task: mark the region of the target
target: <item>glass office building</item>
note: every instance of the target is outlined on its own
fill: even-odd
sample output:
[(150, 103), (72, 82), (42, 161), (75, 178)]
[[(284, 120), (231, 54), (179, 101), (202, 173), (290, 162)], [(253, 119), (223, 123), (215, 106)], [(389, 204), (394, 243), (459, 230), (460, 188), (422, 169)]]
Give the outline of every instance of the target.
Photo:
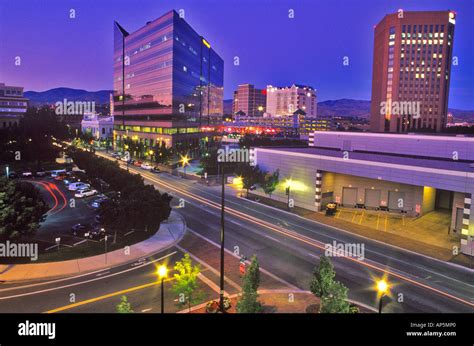
[(198, 34), (174, 11), (170, 11), (161, 17), (148, 23), (137, 31), (129, 33), (118, 23), (114, 22), (114, 89), (115, 143), (119, 146), (128, 138), (140, 142), (145, 149), (162, 143), (169, 147), (195, 148), (206, 134), (201, 132), (201, 128), (222, 121), (223, 107), (223, 61), (206, 40)]

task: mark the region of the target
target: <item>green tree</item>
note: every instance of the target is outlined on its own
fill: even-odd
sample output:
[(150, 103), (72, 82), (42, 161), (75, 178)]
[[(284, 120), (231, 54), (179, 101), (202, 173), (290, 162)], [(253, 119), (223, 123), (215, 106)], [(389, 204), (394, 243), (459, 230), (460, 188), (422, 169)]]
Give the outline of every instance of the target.
[(32, 234), (38, 229), (40, 222), (44, 221), (45, 215), (49, 208), (47, 204), (43, 200), (38, 189), (33, 186), (33, 184), (26, 182), (12, 181), (5, 177), (0, 177), (0, 240), (5, 239), (17, 240), (23, 236), (27, 236)]
[(160, 146), (160, 144), (156, 144), (153, 150), (154, 153), (153, 158), (156, 163), (165, 165), (169, 163), (169, 162), (173, 157), (173, 152), (171, 148), (167, 148), (165, 144), (165, 143), (162, 142)]
[(174, 274), (175, 280), (172, 289), (175, 294), (178, 295), (178, 301), (180, 305), (189, 304), (193, 304), (200, 300), (202, 296), (201, 292), (199, 291), (197, 279), (200, 272), (200, 265), (193, 265), (190, 255), (186, 253), (181, 260), (176, 262), (174, 269), (178, 272)]
[(320, 298), (320, 313), (345, 313), (354, 312), (352, 309), (347, 297), (348, 289), (341, 283), (335, 280), (335, 273), (333, 265), (329, 258), (325, 256), (321, 256), (319, 266), (313, 271), (313, 278), (310, 285), (311, 292), (316, 296)]
[(200, 160), (199, 166), (201, 169), (201, 174), (204, 175), (205, 171), (209, 175), (216, 175), (218, 172), (217, 151), (216, 149), (210, 151), (203, 153), (203, 154)]
[(134, 311), (131, 306), (131, 305), (128, 301), (127, 297), (124, 294), (122, 297), (121, 295), (121, 299), (120, 303), (116, 305), (116, 311), (119, 313), (133, 313)]
[(272, 194), (275, 190), (276, 189), (279, 182), (279, 169), (276, 170), (276, 171), (272, 173), (273, 174), (268, 173), (264, 175), (262, 180), (261, 186), (265, 193), (269, 195), (270, 199)]
[(254, 185), (262, 181), (262, 172), (258, 166), (252, 166), (247, 163), (243, 163), (236, 166), (235, 173), (242, 177), (242, 181), (243, 187), (246, 191), (247, 197), (250, 188)]
[(246, 272), (243, 278), (242, 293), (241, 299), (237, 302), (237, 311), (240, 313), (258, 313), (263, 311), (263, 308), (261, 304), (258, 300), (258, 295), (257, 291), (260, 284), (260, 273), (258, 260), (255, 254), (252, 258), (251, 263)]

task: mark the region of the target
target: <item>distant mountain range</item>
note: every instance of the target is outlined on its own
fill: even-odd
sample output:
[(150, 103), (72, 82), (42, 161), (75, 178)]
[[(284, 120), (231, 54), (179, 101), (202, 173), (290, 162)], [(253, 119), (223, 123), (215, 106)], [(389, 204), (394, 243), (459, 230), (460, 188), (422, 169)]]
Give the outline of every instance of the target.
[(326, 101), (318, 102), (317, 107), (317, 116), (336, 116), (351, 117), (370, 118), (370, 101), (363, 100), (343, 99), (337, 100), (330, 100)]
[[(84, 90), (61, 87), (41, 92), (27, 91), (23, 94), (30, 100), (31, 105), (53, 104), (66, 98), (69, 101), (95, 101), (96, 104), (109, 104), (109, 96), (114, 90), (102, 90), (93, 92)], [(318, 102), (317, 116), (334, 116), (351, 117), (370, 118), (370, 101), (366, 100), (342, 99), (330, 100)], [(453, 115), (456, 121), (467, 121), (474, 122), (474, 110), (450, 109), (449, 110)], [(224, 100), (224, 106), (226, 110), (231, 112), (232, 100)]]
[[(318, 116), (333, 116), (354, 117), (358, 117), (368, 119), (370, 118), (370, 113), (371, 101), (365, 100), (340, 99), (338, 100), (331, 100), (318, 102), (317, 112)], [(462, 122), (466, 121), (470, 122), (474, 122), (474, 110), (464, 110), (449, 108), (448, 111), (453, 114), (455, 121)]]
[(24, 92), (24, 96), (30, 100), (30, 104), (32, 105), (53, 104), (59, 101), (63, 101), (65, 98), (69, 101), (93, 101), (97, 104), (108, 104), (109, 102), (110, 94), (114, 92), (112, 90), (88, 91), (80, 89), (74, 89), (70, 88), (60, 87), (41, 92), (29, 91)]

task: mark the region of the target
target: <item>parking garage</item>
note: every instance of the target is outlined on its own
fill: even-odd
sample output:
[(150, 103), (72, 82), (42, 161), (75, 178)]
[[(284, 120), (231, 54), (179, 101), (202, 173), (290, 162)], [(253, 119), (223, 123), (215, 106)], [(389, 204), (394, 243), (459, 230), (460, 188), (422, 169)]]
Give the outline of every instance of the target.
[(287, 200), (285, 181), (291, 180), (294, 186), (290, 187), (290, 197), (296, 206), (315, 211), (323, 211), (329, 202), (335, 202), (340, 212), (335, 216), (362, 223), (366, 222), (377, 229), (402, 230), (414, 227), (414, 231), (440, 242), (455, 237), (462, 253), (474, 255), (473, 237), (474, 233), (474, 212), (471, 202), (471, 196), (474, 191), (474, 138), (441, 136), (326, 132), (315, 132), (310, 138), (310, 148), (255, 148), (256, 163), (263, 169), (272, 172), (279, 168), (281, 184), (271, 197), (283, 201)]

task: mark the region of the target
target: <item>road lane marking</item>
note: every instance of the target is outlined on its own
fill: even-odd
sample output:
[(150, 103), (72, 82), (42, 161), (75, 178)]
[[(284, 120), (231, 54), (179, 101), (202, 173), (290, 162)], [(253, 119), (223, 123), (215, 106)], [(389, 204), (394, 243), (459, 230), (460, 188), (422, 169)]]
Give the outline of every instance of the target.
[(357, 211), (355, 211), (354, 210), (353, 215), (351, 222), (354, 223), (354, 220), (357, 215)]
[(57, 287), (54, 287), (47, 289), (36, 291), (19, 294), (5, 297), (0, 297), (0, 300), (4, 300), (33, 295), (48, 292), (66, 288), (72, 287), (95, 281), (100, 280), (118, 275), (140, 268), (150, 264), (161, 260), (171, 256), (177, 253), (177, 251), (172, 252), (158, 259), (151, 261), (140, 266), (133, 267), (122, 271), (105, 276), (98, 277), (84, 281), (79, 282)]
[[(131, 292), (143, 289), (149, 287), (157, 285), (161, 285), (161, 281), (153, 281), (153, 282), (137, 286), (122, 290), (114, 292), (104, 295), (89, 299), (79, 302), (67, 305), (50, 310), (43, 312), (49, 314), (71, 309), (80, 306), (88, 304), (109, 298)], [(164, 282), (174, 281), (174, 278), (169, 278), (164, 280)]]
[[(260, 266), (260, 271), (271, 277), (276, 280), (284, 284), (290, 288), (294, 290), (299, 290), (299, 288), (270, 272), (264, 268)], [(220, 245), (193, 230), (188, 227), (188, 231), (208, 242), (218, 248), (220, 248)], [(242, 258), (233, 252), (227, 249), (224, 249), (226, 253), (227, 253), (240, 260)]]
[(361, 214), (360, 221), (359, 219), (359, 224), (361, 224), (363, 220), (365, 214), (365, 210), (363, 210)]
[(265, 237), (270, 239), (276, 242), (281, 243), (281, 241), (269, 235), (264, 235)]
[[(205, 276), (201, 273), (199, 273), (198, 276), (198, 278), (206, 284), (214, 291), (219, 294), (220, 294), (220, 287), (211, 280)], [(224, 289), (224, 295), (227, 296), (229, 295)]]
[[(279, 229), (269, 222), (261, 220), (250, 215), (228, 207), (224, 207), (228, 213), (241, 218), (270, 229), (274, 231), (285, 235), (289, 237), (319, 248), (324, 249), (320, 242), (309, 237), (300, 235), (296, 232), (285, 229)], [(470, 306), (474, 306), (470, 301), (458, 297), (441, 290), (392, 271), (386, 270), (378, 266), (349, 257), (342, 257), (348, 260), (360, 264), (377, 271), (394, 276), (402, 280), (410, 283), (414, 285), (434, 292)], [(221, 207), (218, 203), (200, 197), (193, 193), (189, 193), (183, 189), (141, 173), (137, 171), (137, 174), (140, 174), (151, 181), (176, 191), (188, 197), (202, 202), (212, 207), (221, 209)], [(104, 155), (100, 155), (107, 158), (109, 158)]]

